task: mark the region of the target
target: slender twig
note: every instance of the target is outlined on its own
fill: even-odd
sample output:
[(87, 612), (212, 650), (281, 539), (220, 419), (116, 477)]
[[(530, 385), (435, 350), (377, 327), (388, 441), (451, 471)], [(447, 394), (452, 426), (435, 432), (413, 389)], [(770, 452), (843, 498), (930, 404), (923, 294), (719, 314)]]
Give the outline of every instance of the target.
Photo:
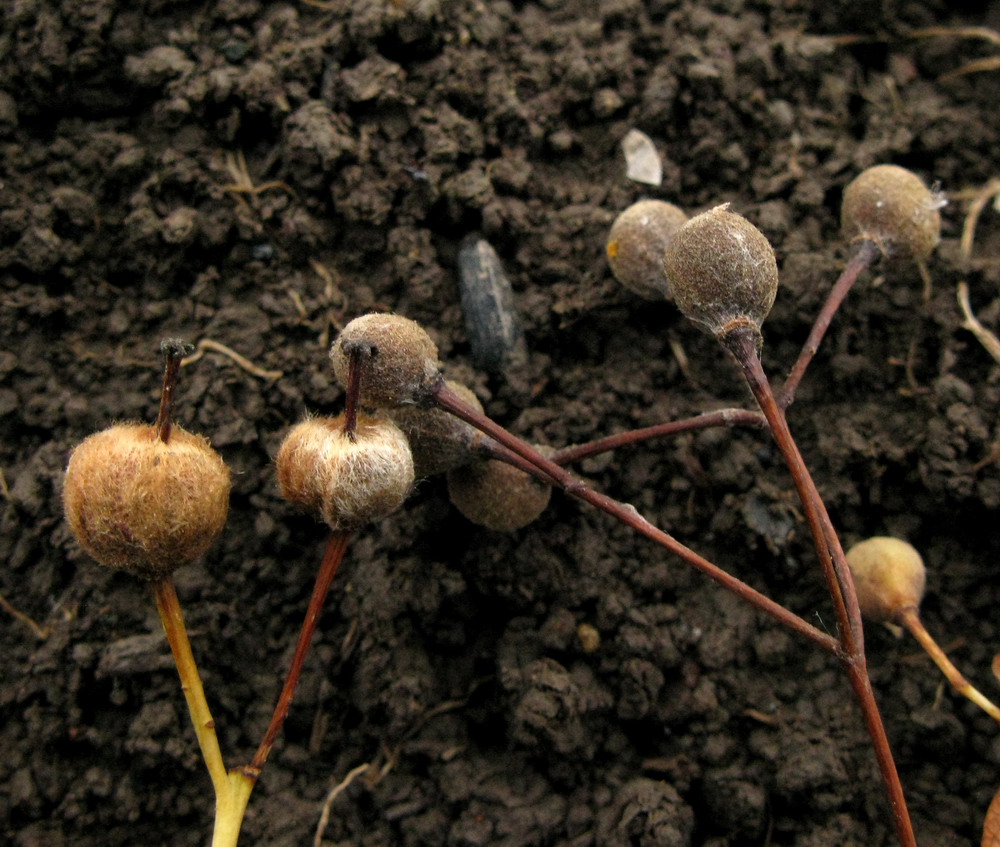
[(788, 466), (805, 513), (834, 604), (842, 641), (849, 657), (863, 656), (863, 627), (852, 578), (845, 557), (822, 500), (788, 427), (784, 412), (779, 406), (762, 367), (757, 348), (757, 337), (755, 333), (736, 331), (726, 335), (722, 342), (733, 354), (767, 421), (778, 447)]
[(202, 358), (206, 351), (216, 352), (228, 358), (248, 373), (259, 378), (274, 381), (280, 379), (283, 375), (282, 371), (267, 370), (259, 367), (245, 357), (226, 345), (212, 339), (204, 338), (198, 342), (194, 350), (181, 361), (181, 366), (186, 367), (196, 362)]
[[(680, 433), (723, 426), (746, 426), (764, 429), (768, 425), (759, 411), (732, 408), (709, 412), (696, 416), (627, 431), (555, 451), (550, 458), (557, 464), (566, 465), (584, 458), (648, 440)], [(870, 239), (862, 239), (829, 294), (792, 369), (788, 378), (778, 394), (778, 403), (783, 410), (793, 403), (797, 389), (808, 367), (816, 353), (836, 313), (861, 273), (871, 265), (880, 254), (878, 246)]]
[(211, 714), (187, 633), (182, 612), (172, 578), (167, 577), (152, 583), (158, 612), (172, 652), (201, 751), (217, 794), (223, 793), (227, 778), (227, 773), (215, 730), (215, 722)]
[(954, 665), (923, 625), (917, 610), (911, 607), (901, 611), (897, 618), (911, 633), (918, 641), (956, 691), (978, 706), (995, 720), (1000, 722), (1000, 709), (990, 700), (972, 685)]
[(179, 339), (169, 338), (161, 342), (161, 352), (164, 358), (164, 375), (158, 415), (155, 425), (160, 439), (163, 443), (168, 443), (172, 429), (172, 412), (177, 378), (183, 358), (194, 350), (191, 345)]
[(472, 453), (482, 459), (493, 459), (504, 462), (517, 468), (530, 475), (543, 484), (552, 485), (553, 481), (551, 477), (525, 458), (490, 439), (481, 437), (474, 444), (471, 450)]
[(957, 299), (964, 318), (962, 327), (971, 332), (996, 362), (1000, 364), (1000, 340), (989, 330), (982, 325), (973, 312), (970, 302), (968, 285), (963, 281), (958, 284), (957, 291)]
[(356, 779), (364, 774), (373, 766), (369, 763), (363, 763), (350, 770), (343, 780), (333, 787), (327, 795), (323, 803), (320, 816), (315, 831), (313, 842), (313, 847), (321, 847), (330, 816), (333, 803), (337, 797), (351, 785)]
[(974, 241), (979, 218), (988, 203), (1000, 193), (1000, 179), (995, 178), (990, 180), (976, 192), (972, 199), (964, 222), (960, 239), (960, 257), (965, 267), (971, 265)]
[(352, 443), (356, 441), (357, 420), (362, 373), (361, 351), (356, 348), (350, 351), (348, 358), (348, 376), (345, 403), (344, 420), (344, 432)]
[(1000, 69), (1000, 57), (996, 56), (990, 56), (971, 61), (940, 76), (938, 81), (946, 82), (959, 77), (973, 73), (991, 71)]
[(835, 608), (842, 651), (840, 655), (859, 704), (880, 771), (893, 817), (900, 847), (916, 847), (916, 841), (896, 765), (870, 682), (864, 651), (863, 628), (854, 585), (840, 542), (822, 500), (788, 427), (783, 411), (776, 400), (761, 364), (758, 352), (759, 332), (735, 331), (722, 338), (722, 342), (734, 355), (767, 420), (775, 440), (787, 464), (807, 519)]
[(727, 408), (676, 421), (659, 424), (619, 433), (589, 442), (564, 448), (556, 451), (550, 458), (555, 464), (564, 465), (624, 446), (659, 437), (722, 426), (750, 426), (761, 428), (766, 427), (766, 422), (759, 412), (734, 408)]
[(974, 26), (957, 26), (953, 27), (943, 26), (932, 26), (911, 31), (910, 36), (914, 38), (945, 37), (974, 38), (987, 41), (1000, 46), (1000, 32), (986, 27)]
[(916, 840), (905, 797), (887, 734), (874, 695), (863, 657), (861, 662), (853, 661), (845, 662), (848, 677), (860, 707), (876, 758), (891, 811), (898, 841), (901, 847), (917, 847)]
[(248, 801), (257, 777), (240, 769), (226, 771), (214, 724), (187, 633), (180, 605), (172, 579), (168, 577), (154, 582), (153, 586), (158, 612), (172, 652), (200, 749), (211, 778), (216, 800), (215, 824), (212, 843), (213, 847), (235, 847)]
[[(689, 418), (631, 430), (558, 450), (550, 457), (556, 464), (564, 465), (624, 446), (660, 437), (675, 435), (680, 433), (722, 426), (742, 426), (766, 428), (766, 421), (758, 411), (732, 408), (713, 411)], [(862, 239), (830, 292), (788, 377), (778, 394), (778, 403), (784, 410), (794, 402), (797, 389), (808, 367), (816, 353), (837, 311), (862, 272), (881, 255), (878, 247), (872, 240)]]
[(27, 625), (38, 638), (45, 641), (51, 634), (51, 628), (47, 626), (43, 627), (28, 615), (15, 607), (0, 593), (0, 608), (5, 610), (16, 619)]
[(787, 379), (778, 394), (778, 404), (783, 409), (787, 409), (794, 401), (797, 389), (804, 375), (841, 304), (855, 283), (860, 273), (870, 266), (880, 254), (878, 246), (868, 238), (859, 241), (860, 245), (850, 259), (831, 290)]
[(635, 509), (591, 489), (582, 481), (467, 404), (441, 381), (433, 391), (433, 399), (440, 406), (486, 434), (539, 469), (552, 483), (571, 495), (587, 502), (660, 545), (726, 588), (784, 625), (804, 636), (827, 652), (840, 655), (841, 647), (838, 641), (776, 602), (699, 555), (647, 521)]
[(317, 623), (332, 582), (342, 561), (351, 533), (340, 532), (331, 534), (327, 544), (293, 656), (283, 687), (269, 725), (254, 757), (246, 770), (259, 774), (270, 754), (271, 750), (288, 714)]

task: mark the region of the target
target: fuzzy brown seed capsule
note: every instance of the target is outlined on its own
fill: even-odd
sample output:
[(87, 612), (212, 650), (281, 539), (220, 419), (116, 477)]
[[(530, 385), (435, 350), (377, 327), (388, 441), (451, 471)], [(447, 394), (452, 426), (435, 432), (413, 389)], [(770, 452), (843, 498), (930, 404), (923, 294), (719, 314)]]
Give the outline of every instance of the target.
[(470, 464), (449, 472), (447, 479), (450, 500), (466, 518), (475, 524), (497, 531), (510, 532), (522, 528), (536, 519), (545, 509), (551, 497), (551, 487), (541, 483), (523, 471), (499, 460), (489, 460)]
[(405, 436), (399, 428), (389, 420), (358, 414), (354, 441), (344, 432), (344, 416), (311, 418), (293, 427), (283, 442), (276, 459), (278, 481), (284, 496), (297, 506), (320, 517), (335, 531), (350, 530), (386, 516), (400, 506), (412, 488), (414, 475), (411, 453)]
[(351, 354), (362, 356), (363, 365), (360, 398), (361, 404), (369, 408), (390, 407), (409, 404), (428, 405), (431, 390), (441, 378), (437, 347), (418, 323), (398, 315), (375, 313), (356, 318), (347, 324), (331, 348), (330, 356), (337, 381), (346, 388)]
[(878, 165), (867, 169), (857, 176), (844, 191), (841, 214), (843, 233), (849, 239), (865, 238), (873, 241), (888, 255), (904, 259), (924, 260), (933, 250), (940, 239), (940, 208), (943, 202), (927, 188), (919, 177), (907, 169), (893, 165)]
[(727, 203), (692, 218), (675, 233), (665, 252), (664, 267), (674, 301), (688, 319), (702, 326), (721, 339), (736, 329), (747, 327), (759, 334), (760, 327), (773, 305), (778, 285), (777, 265), (772, 247), (764, 235), (742, 216), (728, 211)]
[[(414, 406), (401, 406), (390, 411), (391, 417), (407, 436), (413, 456), (414, 470), (417, 480), (449, 471), (469, 463), (475, 458), (472, 452), (474, 444), (484, 436), (472, 426), (446, 411), (436, 408), (425, 409)], [(457, 382), (448, 379), (445, 384), (468, 404), (482, 414), (483, 408), (474, 392)]]
[(645, 299), (658, 300), (670, 296), (669, 287), (663, 267), (663, 255), (675, 232), (689, 219), (684, 211), (673, 204), (658, 200), (641, 200), (621, 212), (613, 223), (609, 233), (606, 253), (612, 273), (621, 284)]
[(159, 579), (204, 553), (221, 531), (226, 521), (231, 482), (229, 469), (205, 439), (174, 425), (168, 442), (161, 441), (157, 427), (138, 424), (121, 424), (91, 435), (73, 450), (66, 472), (63, 494), (65, 516), (73, 533), (83, 548), (101, 564), (149, 579)]
[(853, 546), (845, 555), (854, 579), (860, 608), (865, 617), (878, 622), (894, 621), (902, 610), (918, 608), (922, 599), (926, 581), (926, 572), (921, 556), (910, 544), (897, 538), (882, 536), (868, 539)]

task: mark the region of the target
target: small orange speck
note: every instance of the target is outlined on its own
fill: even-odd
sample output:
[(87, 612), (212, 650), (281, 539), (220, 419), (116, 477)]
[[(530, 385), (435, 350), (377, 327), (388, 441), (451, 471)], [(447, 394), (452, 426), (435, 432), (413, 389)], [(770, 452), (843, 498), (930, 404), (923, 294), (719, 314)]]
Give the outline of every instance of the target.
[(608, 243), (607, 246), (607, 254), (610, 259), (616, 258), (618, 253), (618, 241), (616, 240)]

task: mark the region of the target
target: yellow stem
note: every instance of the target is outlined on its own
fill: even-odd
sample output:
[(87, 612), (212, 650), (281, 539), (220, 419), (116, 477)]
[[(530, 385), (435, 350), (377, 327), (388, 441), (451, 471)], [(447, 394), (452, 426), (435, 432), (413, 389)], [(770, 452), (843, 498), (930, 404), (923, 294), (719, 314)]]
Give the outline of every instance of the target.
[(224, 793), (217, 795), (215, 824), (212, 842), (212, 847), (236, 847), (247, 804), (256, 782), (256, 775), (234, 769), (228, 773), (228, 778)]
[(157, 607), (175, 662), (200, 749), (211, 778), (216, 799), (215, 823), (212, 847), (235, 847), (248, 801), (256, 781), (256, 773), (236, 769), (227, 773), (215, 729), (215, 723), (210, 711), (187, 633), (180, 605), (172, 579), (167, 577), (153, 583)]
[(1000, 709), (996, 705), (969, 683), (967, 679), (961, 674), (923, 625), (916, 609), (911, 607), (900, 612), (897, 619), (911, 632), (932, 659), (955, 690), (978, 706), (995, 720), (1000, 723)]
[(215, 723), (210, 711), (188, 637), (180, 605), (172, 579), (167, 577), (153, 583), (159, 615), (168, 639), (181, 682), (182, 688), (204, 761), (208, 769), (217, 797), (226, 792), (228, 777), (215, 730)]

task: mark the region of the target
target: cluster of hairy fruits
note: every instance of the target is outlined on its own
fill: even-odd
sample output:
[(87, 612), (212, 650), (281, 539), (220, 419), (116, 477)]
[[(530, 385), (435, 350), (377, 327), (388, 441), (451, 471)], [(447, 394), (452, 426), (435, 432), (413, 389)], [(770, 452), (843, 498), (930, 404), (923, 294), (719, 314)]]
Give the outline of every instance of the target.
[(484, 411), (475, 394), (467, 387), (443, 378), (436, 345), (418, 323), (398, 315), (374, 313), (356, 318), (346, 325), (331, 349), (330, 356), (337, 381), (347, 389), (350, 383), (350, 366), (352, 359), (359, 362), (361, 377), (358, 397), (360, 405), (388, 425), (399, 428), (408, 443), (416, 480), (445, 473), (450, 500), (473, 523), (498, 531), (514, 531), (537, 519), (550, 500), (551, 488), (523, 471), (496, 459), (492, 442), (469, 424), (433, 404), (436, 393), (444, 386), (476, 414)]

